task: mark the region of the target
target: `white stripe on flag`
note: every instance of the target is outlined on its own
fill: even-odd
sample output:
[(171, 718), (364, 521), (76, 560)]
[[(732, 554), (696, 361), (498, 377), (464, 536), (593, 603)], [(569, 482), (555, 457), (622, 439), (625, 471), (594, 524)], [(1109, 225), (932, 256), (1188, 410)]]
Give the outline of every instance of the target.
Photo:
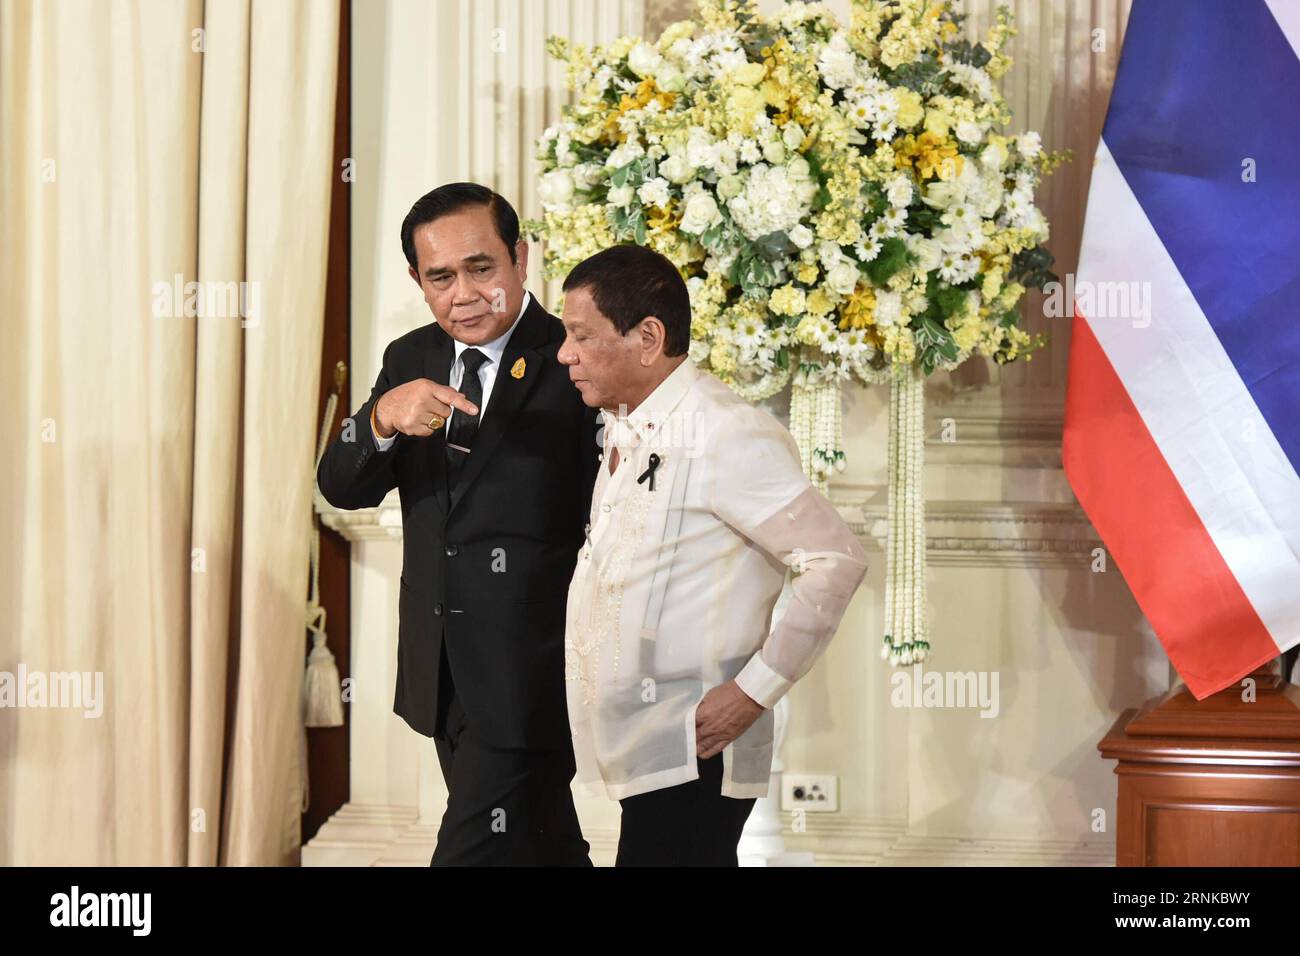
[(1293, 0), (1266, 0), (1268, 8), (1283, 32), (1295, 53), (1300, 57), (1300, 4)]
[[(1102, 140), (1094, 165), (1076, 288), (1096, 290), (1098, 282), (1150, 283), (1149, 325), (1138, 328), (1132, 316), (1085, 316), (1162, 454), (1232, 573), (1279, 647), (1289, 647), (1300, 634), (1300, 477), (1287, 459), (1198, 304)], [(1093, 293), (1094, 310), (1109, 297)], [(1170, 574), (1178, 572), (1171, 556)]]

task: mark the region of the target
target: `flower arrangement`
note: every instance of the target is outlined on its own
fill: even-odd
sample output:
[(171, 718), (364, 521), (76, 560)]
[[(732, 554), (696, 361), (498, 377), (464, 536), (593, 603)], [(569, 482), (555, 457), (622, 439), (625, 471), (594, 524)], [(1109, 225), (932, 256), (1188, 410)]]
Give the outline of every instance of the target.
[(1027, 356), (1043, 342), (1020, 327), (1018, 305), (1026, 289), (1051, 280), (1047, 221), (1034, 202), (1035, 187), (1066, 155), (1044, 153), (1038, 133), (1002, 134), (1012, 117), (994, 82), (1011, 66), (1004, 47), (1015, 31), (1005, 7), (982, 43), (961, 38), (963, 18), (948, 0), (855, 0), (844, 26), (820, 3), (789, 2), (771, 17), (760, 16), (750, 0), (701, 0), (696, 18), (671, 24), (654, 43), (627, 37), (590, 49), (551, 37), (548, 52), (565, 62), (575, 101), (538, 141), (543, 216), (524, 227), (546, 243), (545, 277), (560, 278), (586, 256), (621, 241), (649, 245), (676, 264), (686, 279), (693, 305), (691, 357), (751, 402), (791, 385), (791, 427), (809, 474), (824, 491), (829, 474), (843, 469), (839, 390), (844, 382), (893, 384), (891, 443), (890, 599), (886, 625), (885, 655), (898, 664), (923, 658), (928, 648), (923, 615), (924, 523), (920, 493), (924, 375), (981, 354), (1003, 364)]

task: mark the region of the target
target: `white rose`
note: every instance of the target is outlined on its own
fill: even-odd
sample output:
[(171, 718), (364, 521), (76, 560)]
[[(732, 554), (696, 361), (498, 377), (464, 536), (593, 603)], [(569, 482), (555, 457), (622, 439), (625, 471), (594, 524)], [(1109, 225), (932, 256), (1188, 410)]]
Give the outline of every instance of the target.
[(631, 186), (626, 184), (622, 186), (611, 188), (608, 192), (608, 202), (617, 207), (627, 207), (632, 201), (634, 193)]
[(602, 167), (594, 163), (584, 163), (574, 167), (573, 172), (576, 184), (582, 188), (589, 188), (597, 184), (602, 177)]
[(839, 245), (835, 241), (825, 240), (818, 245), (818, 256), (824, 271), (828, 271), (843, 259), (843, 253)]
[(670, 194), (668, 181), (660, 177), (653, 177), (638, 188), (637, 194), (644, 204), (666, 207)]
[(791, 121), (786, 124), (782, 133), (782, 141), (788, 150), (796, 150), (802, 143), (805, 137), (805, 133), (798, 123)]
[(729, 175), (721, 178), (718, 182), (717, 190), (720, 197), (725, 200), (738, 196), (743, 190), (743, 180), (741, 176), (737, 175)]
[(785, 150), (782, 144), (776, 140), (770, 140), (763, 144), (763, 155), (765, 160), (772, 165), (779, 165), (785, 160)]
[(623, 166), (640, 156), (644, 155), (645, 151), (638, 143), (630, 142), (621, 145), (612, 150), (605, 162), (606, 167), (615, 169)]
[(859, 280), (859, 270), (856, 263), (851, 260), (842, 260), (827, 272), (827, 285), (834, 291), (842, 295), (847, 295), (853, 292)]
[(811, 175), (811, 169), (807, 160), (801, 155), (794, 155), (787, 165), (788, 177), (794, 181), (800, 181), (809, 179)]
[(556, 169), (543, 175), (539, 184), (539, 196), (544, 206), (549, 207), (563, 208), (567, 206), (574, 195), (575, 185), (572, 177), (568, 170)]
[(964, 200), (966, 188), (959, 183), (939, 180), (933, 180), (927, 188), (923, 198), (925, 203), (931, 207), (943, 210)]
[(788, 236), (792, 243), (801, 250), (809, 248), (813, 241), (814, 235), (808, 227), (802, 224), (798, 224), (789, 231)]
[(644, 78), (652, 74), (660, 65), (662, 58), (654, 46), (644, 42), (638, 42), (629, 53), (627, 62), (630, 70), (639, 77)]
[(971, 200), (976, 206), (979, 216), (984, 219), (992, 218), (1001, 206), (1004, 200), (1005, 192), (999, 175), (996, 180), (983, 183), (978, 191), (971, 196)]
[(976, 144), (980, 142), (982, 138), (982, 131), (978, 124), (970, 121), (962, 121), (957, 124), (955, 132), (958, 139), (962, 142), (969, 144)]
[(713, 168), (718, 175), (730, 175), (735, 173), (737, 168), (737, 149), (729, 143), (722, 142), (717, 144), (713, 157)]
[(916, 267), (919, 272), (927, 273), (937, 268), (941, 260), (941, 249), (932, 239), (918, 237), (910, 243), (910, 251), (919, 259)]
[(693, 196), (687, 203), (684, 210), (680, 228), (684, 232), (696, 235), (701, 234), (714, 225), (721, 221), (721, 213), (715, 201), (709, 194), (701, 192)]
[(667, 65), (663, 65), (656, 75), (656, 85), (662, 90), (675, 93), (680, 93), (686, 88), (686, 77), (678, 68)]
[(683, 157), (677, 154), (673, 154), (659, 164), (658, 172), (672, 183), (680, 185), (694, 178), (695, 170)]
[(1007, 161), (1008, 153), (1004, 145), (997, 142), (990, 142), (984, 149), (980, 155), (980, 163), (988, 169), (1001, 169)]

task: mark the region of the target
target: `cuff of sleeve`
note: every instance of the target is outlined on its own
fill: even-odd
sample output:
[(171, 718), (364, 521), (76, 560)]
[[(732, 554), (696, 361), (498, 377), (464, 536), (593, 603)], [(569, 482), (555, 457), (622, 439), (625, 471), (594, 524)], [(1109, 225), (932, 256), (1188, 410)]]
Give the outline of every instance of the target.
[(763, 660), (760, 651), (754, 654), (735, 679), (737, 686), (750, 697), (765, 708), (770, 709), (789, 691), (794, 682), (785, 678), (770, 668)]
[(372, 433), (376, 446), (379, 451), (385, 451), (394, 444), (397, 438), (396, 434), (387, 438), (380, 437), (377, 430), (375, 416), (376, 407), (372, 406), (369, 418)]

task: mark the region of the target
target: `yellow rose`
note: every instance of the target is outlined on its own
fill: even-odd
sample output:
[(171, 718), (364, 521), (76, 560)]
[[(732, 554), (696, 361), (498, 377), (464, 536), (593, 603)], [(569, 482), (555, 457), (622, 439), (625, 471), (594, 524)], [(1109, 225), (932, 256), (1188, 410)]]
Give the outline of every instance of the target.
[(750, 87), (734, 87), (728, 95), (727, 106), (731, 127), (742, 132), (748, 132), (752, 126), (754, 118), (764, 109), (764, 99), (756, 90)]
[(817, 343), (817, 336), (822, 327), (822, 321), (817, 317), (810, 315), (805, 315), (795, 328), (792, 334), (794, 340), (802, 344), (812, 345)]
[(763, 80), (767, 70), (763, 64), (750, 62), (738, 67), (732, 71), (732, 76), (738, 84), (751, 87), (756, 86)]
[(917, 92), (904, 88), (896, 88), (894, 92), (899, 105), (897, 116), (898, 125), (902, 128), (912, 128), (924, 118), (925, 112), (921, 103), (921, 97)]
[(944, 111), (932, 108), (925, 111), (925, 131), (933, 133), (936, 137), (944, 138), (948, 136), (952, 118)]
[(661, 49), (666, 50), (672, 46), (677, 40), (689, 37), (694, 33), (695, 24), (689, 20), (681, 20), (673, 23), (664, 29), (659, 39), (659, 45)]
[(790, 95), (788, 88), (771, 79), (766, 79), (759, 87), (766, 103), (776, 109), (783, 111), (787, 109)]
[(805, 306), (805, 292), (792, 284), (788, 284), (772, 291), (769, 297), (768, 307), (774, 314), (791, 316), (803, 313)]
[(806, 311), (810, 314), (816, 316), (823, 316), (829, 313), (835, 307), (830, 298), (824, 290), (819, 288), (808, 294), (806, 302)]

